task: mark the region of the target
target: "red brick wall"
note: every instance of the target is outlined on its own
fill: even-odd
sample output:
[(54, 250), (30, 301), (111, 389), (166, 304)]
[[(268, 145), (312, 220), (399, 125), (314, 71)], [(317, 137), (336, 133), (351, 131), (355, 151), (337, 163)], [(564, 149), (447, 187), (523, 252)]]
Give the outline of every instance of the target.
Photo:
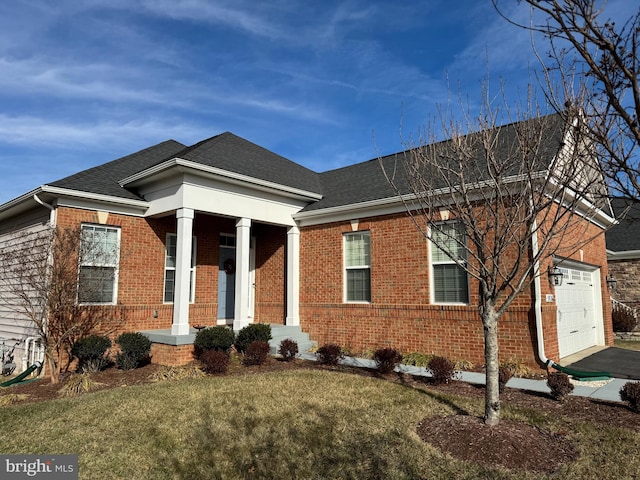
[[(351, 222), (305, 227), (301, 230), (301, 325), (317, 343), (335, 342), (348, 347), (354, 354), (370, 351), (383, 346), (391, 346), (405, 352), (433, 353), (483, 364), (484, 350), (483, 331), (477, 308), (478, 298), (478, 283), (470, 279), (470, 306), (430, 305), (428, 243), (405, 214), (399, 214), (359, 220), (356, 230), (369, 231), (371, 236), (371, 272), (372, 300), (370, 304), (344, 303), (343, 271), (343, 234), (354, 231)], [(538, 366), (536, 331), (533, 307), (533, 287), (529, 286), (522, 292), (499, 322), (500, 358), (516, 357), (532, 367)], [(579, 252), (569, 252), (571, 257), (583, 262), (601, 266), (602, 281), (607, 276), (604, 235), (596, 236), (598, 228), (590, 225), (586, 231), (595, 238)], [(555, 303), (542, 305), (546, 357), (558, 360), (558, 350)], [(606, 343), (611, 344), (610, 302), (605, 302), (604, 297), (608, 295), (605, 288), (603, 295)], [(542, 294), (553, 293), (546, 274), (542, 275)]]

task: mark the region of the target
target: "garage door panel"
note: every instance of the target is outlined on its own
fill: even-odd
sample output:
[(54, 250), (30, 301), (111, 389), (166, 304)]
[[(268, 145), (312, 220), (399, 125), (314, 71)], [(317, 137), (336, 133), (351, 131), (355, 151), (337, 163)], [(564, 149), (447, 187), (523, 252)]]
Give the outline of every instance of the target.
[(556, 287), (557, 322), (560, 357), (567, 356), (590, 347), (596, 344), (596, 320), (594, 296), (596, 288), (592, 282), (592, 276), (591, 272), (574, 269), (562, 269), (564, 276), (562, 285)]

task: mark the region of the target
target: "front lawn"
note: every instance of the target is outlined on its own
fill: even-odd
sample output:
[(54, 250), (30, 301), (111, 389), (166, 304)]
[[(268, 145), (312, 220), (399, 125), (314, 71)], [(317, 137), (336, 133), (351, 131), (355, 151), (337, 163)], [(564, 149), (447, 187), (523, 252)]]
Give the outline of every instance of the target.
[(640, 351), (640, 341), (638, 341), (614, 340), (614, 346), (616, 347), (633, 350)]
[(4, 453), (75, 453), (80, 455), (80, 479), (339, 479), (388, 479), (564, 478), (633, 478), (640, 470), (640, 428), (635, 424), (610, 425), (598, 419), (598, 405), (592, 406), (593, 421), (584, 421), (584, 411), (577, 417), (565, 415), (560, 404), (548, 403), (545, 409), (503, 403), (503, 418), (527, 423), (554, 436), (571, 440), (580, 457), (551, 475), (487, 467), (459, 460), (422, 441), (416, 431), (422, 419), (459, 414), (482, 415), (482, 395), (457, 396), (449, 393), (336, 370), (300, 369), (287, 371), (202, 378), (109, 389), (72, 398), (35, 403), (18, 403), (0, 409), (0, 450)]

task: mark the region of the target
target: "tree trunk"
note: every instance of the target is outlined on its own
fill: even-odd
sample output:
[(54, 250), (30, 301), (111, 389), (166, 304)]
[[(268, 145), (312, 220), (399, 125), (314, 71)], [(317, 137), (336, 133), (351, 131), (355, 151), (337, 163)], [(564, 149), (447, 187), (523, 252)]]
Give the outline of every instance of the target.
[(484, 331), (485, 358), (486, 372), (485, 409), (484, 420), (485, 424), (490, 426), (498, 424), (500, 419), (499, 377), (498, 342), (498, 315), (493, 305), (487, 305), (482, 314), (482, 319)]
[(45, 355), (49, 365), (50, 376), (51, 384), (57, 384), (59, 380), (60, 370), (59, 364), (51, 353), (47, 352)]

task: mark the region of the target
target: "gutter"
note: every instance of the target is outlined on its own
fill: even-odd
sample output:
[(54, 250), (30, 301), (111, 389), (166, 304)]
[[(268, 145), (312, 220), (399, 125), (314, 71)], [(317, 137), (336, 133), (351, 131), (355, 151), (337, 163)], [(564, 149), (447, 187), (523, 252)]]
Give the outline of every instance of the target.
[[(556, 363), (546, 357), (544, 345), (544, 338), (542, 322), (541, 295), (540, 266), (539, 260), (536, 260), (534, 264), (534, 314), (536, 327), (538, 356), (541, 362), (543, 362), (547, 368), (554, 367)], [(534, 219), (531, 229), (532, 235), (531, 242), (533, 258), (537, 258), (539, 251), (537, 233), (537, 221)]]

